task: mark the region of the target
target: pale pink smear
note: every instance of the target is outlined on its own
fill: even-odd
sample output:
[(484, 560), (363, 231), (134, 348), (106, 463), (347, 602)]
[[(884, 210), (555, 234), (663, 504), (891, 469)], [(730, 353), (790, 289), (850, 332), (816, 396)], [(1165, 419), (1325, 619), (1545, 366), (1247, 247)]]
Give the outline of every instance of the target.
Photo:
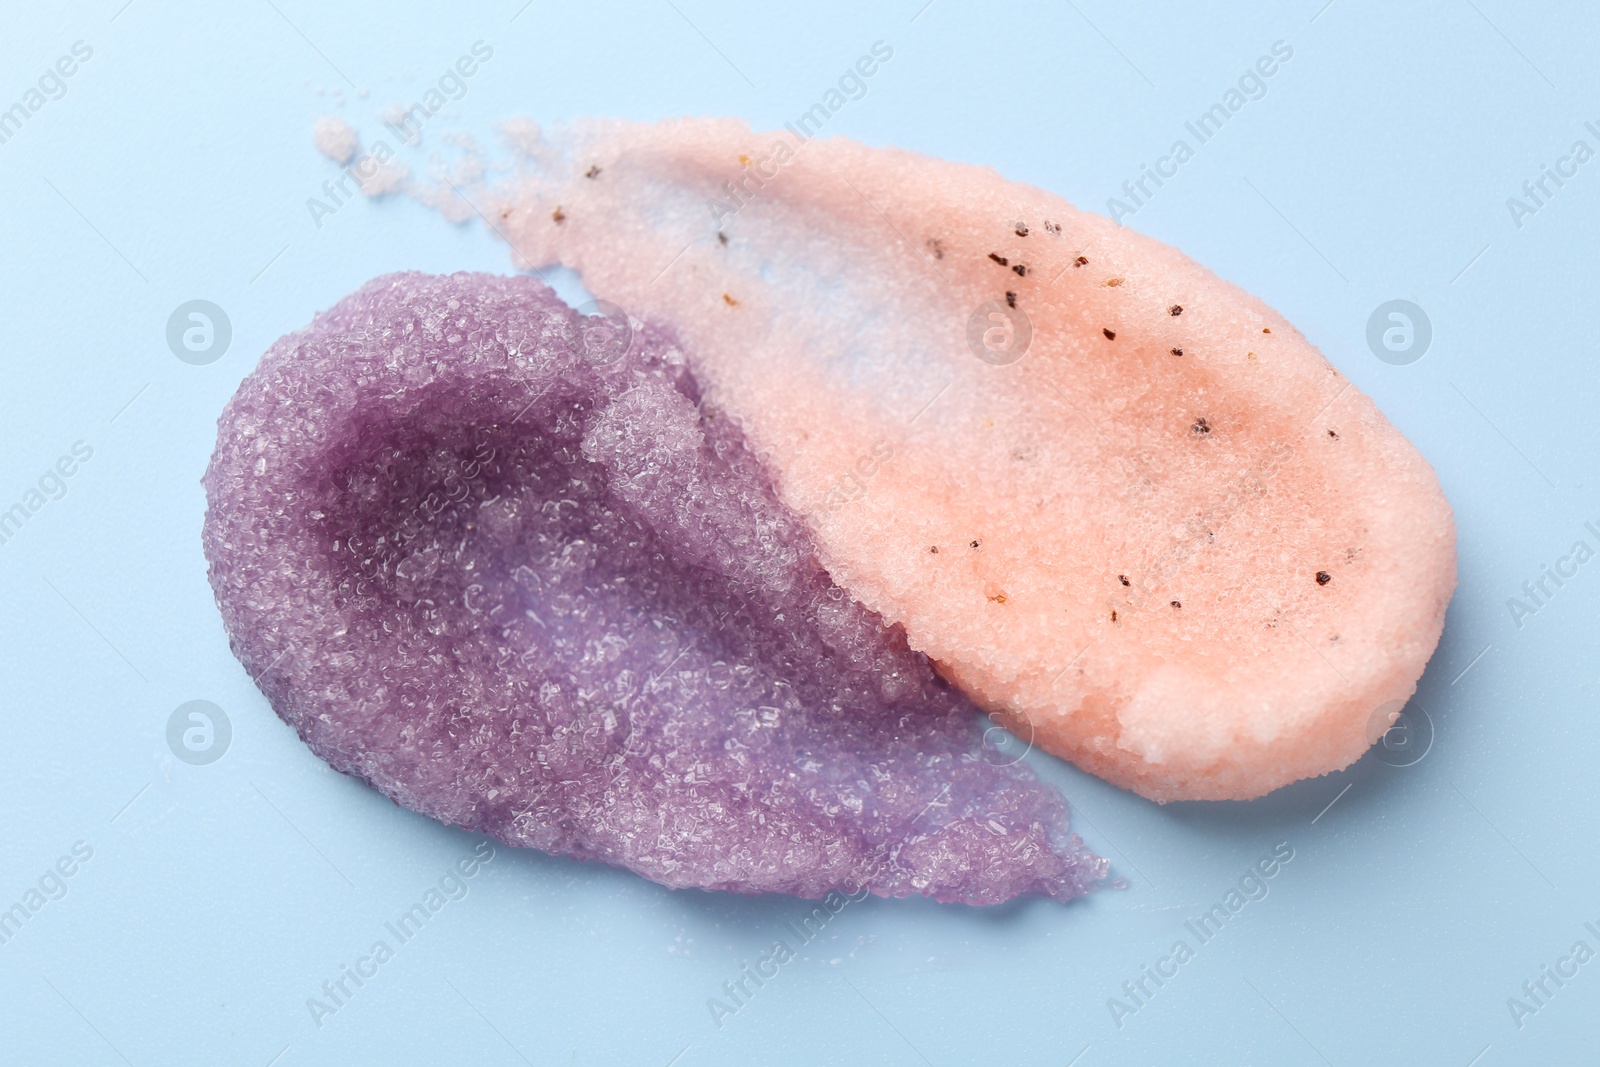
[[(836, 139), (802, 142), (721, 119), (644, 125), (594, 120), (548, 135), (519, 126), (517, 178), (472, 194), (524, 267), (560, 262), (579, 270), (595, 295), (673, 324), (710, 401), (733, 416), (768, 463), (786, 502), (808, 518), (829, 571), (985, 707), (1000, 711), (1018, 736), (1155, 800), (1249, 797), (1351, 764), (1389, 724), (1435, 649), (1455, 579), (1454, 522), (1431, 467), (1389, 421), (1280, 315), (1173, 249), (986, 169)], [(999, 366), (975, 356), (967, 331), (976, 308), (1013, 302), (1032, 324), (1032, 343), (1020, 360)]]

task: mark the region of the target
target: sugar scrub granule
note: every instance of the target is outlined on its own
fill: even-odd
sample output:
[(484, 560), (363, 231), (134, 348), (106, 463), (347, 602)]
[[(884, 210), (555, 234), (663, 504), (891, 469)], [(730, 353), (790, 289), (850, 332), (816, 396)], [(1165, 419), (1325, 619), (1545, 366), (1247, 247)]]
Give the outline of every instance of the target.
[(355, 156), (358, 150), (358, 138), (356, 132), (338, 116), (325, 116), (316, 121), (313, 131), (313, 140), (316, 147), (325, 157), (341, 165), (348, 164)]
[(278, 712), (322, 758), (417, 812), (521, 846), (623, 866), (668, 886), (818, 896), (839, 887), (985, 905), (1028, 893), (1071, 899), (1102, 878), (1107, 866), (1070, 833), (1061, 795), (984, 743), (978, 713), (891, 629), (830, 582), (803, 523), (783, 506), (734, 424), (698, 403), (699, 390), (671, 336), (622, 316), (583, 318), (532, 278), (403, 274), (379, 278), (271, 348), (225, 409), (208, 474), (204, 546), (211, 580), (234, 651)]
[(371, 199), (378, 199), (406, 188), (411, 170), (407, 164), (391, 159), (381, 161), (376, 156), (358, 163), (353, 169), (363, 195)]
[(753, 132), (737, 121), (592, 122), (547, 132), (517, 127), (511, 180), (471, 191), (524, 266), (564, 262), (599, 296), (673, 322), (697, 379), (770, 464), (783, 500), (809, 520), (824, 564), (852, 595), (896, 625), (980, 705), (1003, 713), (1019, 732), (1098, 775), (1156, 800), (1246, 798), (1348, 765), (1364, 752), (1411, 693), (1439, 638), (1455, 579), (1454, 521), (1433, 471), (1415, 448), (1282, 316), (1169, 247), (986, 169), (848, 142)]

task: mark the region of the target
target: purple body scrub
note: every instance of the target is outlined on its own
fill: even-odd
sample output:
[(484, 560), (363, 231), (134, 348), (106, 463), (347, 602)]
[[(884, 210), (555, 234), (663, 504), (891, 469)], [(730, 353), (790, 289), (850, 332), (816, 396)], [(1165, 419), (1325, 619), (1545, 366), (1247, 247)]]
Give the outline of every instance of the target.
[(667, 886), (819, 896), (836, 887), (986, 905), (1029, 893), (1067, 899), (1085, 892), (1107, 869), (1069, 831), (1061, 795), (983, 744), (981, 717), (903, 639), (834, 584), (817, 560), (805, 522), (783, 506), (736, 426), (705, 405), (669, 334), (578, 315), (532, 278), (402, 274), (379, 278), (271, 348), (225, 409), (206, 485), (205, 556), (232, 648), (278, 712), (324, 760), (417, 812), (521, 846), (623, 866)]

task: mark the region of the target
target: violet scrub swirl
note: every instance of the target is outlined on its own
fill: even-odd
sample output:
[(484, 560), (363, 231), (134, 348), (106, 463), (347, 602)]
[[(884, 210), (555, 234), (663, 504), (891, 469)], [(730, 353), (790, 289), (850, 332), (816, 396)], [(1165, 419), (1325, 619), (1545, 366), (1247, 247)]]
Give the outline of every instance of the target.
[(763, 466), (726, 415), (706, 404), (673, 336), (653, 326), (578, 314), (532, 277), (408, 274), (382, 276), (272, 346), (223, 411), (205, 485), (208, 504), (203, 539), (210, 579), (234, 652), (278, 713), (323, 760), (420, 814), (520, 847), (623, 867), (666, 886), (818, 897), (836, 889), (987, 905), (1030, 893), (1067, 900), (1091, 889), (1108, 867), (1069, 831), (1065, 801), (1026, 766), (984, 744), (985, 719), (904, 638), (828, 578), (804, 520), (781, 503)]

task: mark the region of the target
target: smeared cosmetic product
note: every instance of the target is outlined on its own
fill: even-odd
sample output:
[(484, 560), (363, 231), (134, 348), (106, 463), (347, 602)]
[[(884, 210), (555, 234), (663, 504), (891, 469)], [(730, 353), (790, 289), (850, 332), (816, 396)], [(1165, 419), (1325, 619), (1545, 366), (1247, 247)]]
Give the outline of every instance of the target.
[(1013, 756), (984, 743), (985, 720), (903, 637), (827, 575), (806, 522), (782, 501), (735, 422), (703, 393), (674, 335), (612, 308), (584, 317), (531, 277), (396, 275), (379, 278), (270, 349), (224, 410), (205, 486), (208, 503), (203, 540), (212, 585), (235, 653), (278, 712), (323, 760), (417, 812), (512, 844), (622, 866), (667, 886), (821, 896), (832, 888), (987, 905), (1028, 893), (1068, 899), (1086, 892), (1107, 870), (1068, 829), (1065, 801)]
[[(546, 133), (527, 121), (508, 126), (513, 156), (496, 178), (463, 184), (457, 216), (484, 217), (526, 267), (563, 262), (598, 296), (672, 324), (704, 393), (768, 463), (782, 501), (806, 519), (822, 562), (842, 589), (890, 622), (982, 707), (1000, 713), (1020, 736), (1154, 800), (1246, 798), (1348, 765), (1390, 726), (1436, 647), (1456, 577), (1453, 517), (1430, 466), (1401, 433), (1281, 315), (1167, 246), (986, 169), (789, 130), (761, 135), (734, 120), (688, 120), (649, 125), (597, 119)], [(862, 476), (863, 458), (892, 455)]]

